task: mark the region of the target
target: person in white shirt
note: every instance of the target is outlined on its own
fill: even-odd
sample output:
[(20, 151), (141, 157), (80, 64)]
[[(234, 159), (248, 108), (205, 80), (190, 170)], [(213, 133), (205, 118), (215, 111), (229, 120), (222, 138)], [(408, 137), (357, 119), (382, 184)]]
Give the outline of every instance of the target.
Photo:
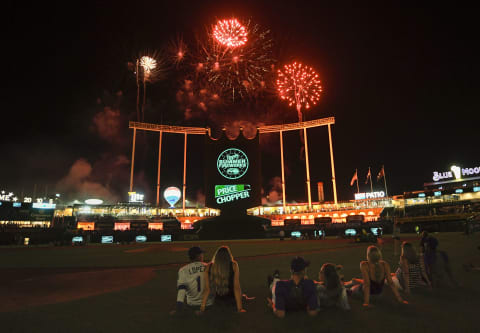
[[(205, 272), (207, 264), (203, 262), (204, 258), (203, 253), (205, 252), (199, 247), (196, 246), (189, 249), (188, 254), (190, 259), (190, 263), (180, 268), (178, 273), (177, 288), (177, 297), (176, 310), (171, 311), (170, 314), (173, 314), (184, 309), (186, 305), (194, 310), (202, 305), (202, 299), (206, 284), (204, 271)], [(213, 305), (213, 298), (209, 297), (205, 305), (209, 306)]]

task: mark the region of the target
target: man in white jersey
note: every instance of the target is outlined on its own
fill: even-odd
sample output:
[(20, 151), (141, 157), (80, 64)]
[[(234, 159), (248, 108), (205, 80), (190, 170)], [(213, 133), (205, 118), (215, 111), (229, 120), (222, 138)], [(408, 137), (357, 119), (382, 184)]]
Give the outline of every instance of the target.
[[(190, 259), (190, 263), (180, 268), (178, 273), (177, 288), (177, 297), (176, 310), (172, 311), (171, 314), (180, 311), (184, 308), (186, 303), (188, 307), (196, 308), (200, 306), (202, 302), (203, 292), (205, 288), (205, 279), (204, 274), (207, 264), (203, 262), (203, 255), (204, 251), (199, 247), (196, 246), (189, 249), (188, 254)], [(206, 304), (208, 306), (213, 305), (213, 298), (209, 297)]]

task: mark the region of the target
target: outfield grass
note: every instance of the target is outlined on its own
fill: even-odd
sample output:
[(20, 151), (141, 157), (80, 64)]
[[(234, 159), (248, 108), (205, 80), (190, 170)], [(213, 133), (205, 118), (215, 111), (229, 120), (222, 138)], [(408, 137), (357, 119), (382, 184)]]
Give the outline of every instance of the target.
[[(207, 251), (206, 259), (210, 259), (217, 247), (224, 244), (229, 245), (240, 266), (240, 278), (243, 291), (256, 299), (246, 304), (247, 314), (238, 314), (218, 309), (206, 313), (201, 317), (190, 315), (182, 317), (170, 317), (167, 312), (173, 308), (176, 297), (176, 277), (178, 268), (186, 259), (186, 249), (193, 244), (180, 242), (170, 244), (114, 245), (55, 248), (0, 248), (0, 274), (18, 269), (40, 267), (47, 269), (67, 267), (118, 267), (153, 266), (156, 272), (153, 279), (136, 287), (67, 302), (24, 308), (16, 311), (0, 313), (0, 332), (226, 332), (307, 332), (311, 331), (332, 332), (357, 332), (370, 331), (381, 332), (478, 332), (477, 318), (480, 307), (480, 272), (466, 273), (461, 266), (465, 261), (480, 264), (480, 235), (466, 236), (459, 233), (445, 233), (436, 235), (440, 242), (440, 248), (447, 251), (452, 261), (454, 273), (463, 286), (457, 289), (421, 291), (407, 298), (411, 304), (407, 306), (398, 305), (388, 289), (385, 298), (372, 309), (362, 309), (361, 301), (351, 300), (352, 310), (348, 312), (332, 309), (320, 313), (318, 317), (310, 318), (303, 314), (290, 315), (283, 320), (275, 318), (266, 307), (266, 276), (278, 268), (284, 276), (288, 278), (289, 262), (294, 253), (299, 253), (312, 262), (307, 274), (315, 279), (323, 262), (332, 262), (344, 265), (345, 278), (360, 277), (359, 263), (365, 256), (366, 244), (358, 244), (333, 239), (325, 241), (241, 241), (201, 242), (200, 246)], [(394, 257), (392, 243), (388, 242), (383, 247), (384, 257), (395, 270), (398, 257)], [(416, 235), (404, 235), (410, 239)]]

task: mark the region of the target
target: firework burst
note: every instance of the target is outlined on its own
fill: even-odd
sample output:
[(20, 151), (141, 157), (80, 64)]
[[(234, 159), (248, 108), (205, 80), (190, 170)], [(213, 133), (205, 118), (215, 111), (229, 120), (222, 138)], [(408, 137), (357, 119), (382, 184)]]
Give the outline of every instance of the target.
[(268, 74), (272, 72), (272, 69), (275, 62), (272, 56), (273, 41), (270, 37), (270, 30), (262, 31), (259, 25), (247, 21), (246, 24), (242, 26), (249, 37), (244, 44), (240, 44), (236, 47), (229, 46), (220, 42), (216, 34), (216, 26), (209, 30), (206, 40), (200, 41), (195, 64), (197, 78), (203, 80), (205, 84), (212, 88), (215, 92), (226, 100), (233, 102), (237, 99), (243, 99), (253, 96), (259, 91), (265, 89)]
[(224, 46), (234, 48), (245, 45), (247, 41), (247, 37), (248, 33), (245, 27), (239, 23), (237, 19), (232, 19), (228, 20), (224, 20), (218, 21), (216, 25), (213, 30), (213, 35), (218, 42)]
[(154, 58), (147, 56), (142, 56), (140, 59), (140, 65), (143, 69), (144, 73), (144, 77), (147, 79), (154, 71), (157, 67), (157, 62)]
[(302, 108), (307, 109), (318, 102), (322, 89), (318, 75), (312, 68), (301, 63), (294, 62), (293, 64), (285, 65), (283, 70), (278, 70), (277, 86), (277, 90), (281, 98), (289, 103), (289, 106), (295, 105), (298, 115), (300, 121), (302, 121)]
[(178, 68), (179, 65), (184, 62), (188, 54), (187, 46), (186, 44), (181, 37), (176, 37), (178, 38), (174, 41), (170, 42), (170, 44), (168, 47), (169, 61), (175, 65)]

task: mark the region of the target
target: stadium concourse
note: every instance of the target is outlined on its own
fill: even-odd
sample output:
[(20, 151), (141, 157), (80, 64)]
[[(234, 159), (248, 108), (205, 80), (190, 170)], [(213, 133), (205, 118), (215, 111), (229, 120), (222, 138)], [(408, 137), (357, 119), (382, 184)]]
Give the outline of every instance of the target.
[[(184, 210), (176, 208), (158, 208), (142, 203), (128, 203), (112, 205), (99, 205), (77, 204), (66, 206), (59, 205), (54, 209), (23, 208), (13, 207), (13, 202), (2, 202), (0, 209), (2, 215), (0, 244), (25, 244), (25, 238), (29, 239), (30, 244), (42, 244), (60, 242), (71, 243), (73, 236), (85, 236), (83, 241), (101, 242), (101, 236), (114, 236), (114, 242), (134, 242), (136, 236), (146, 236), (146, 241), (162, 241), (162, 235), (170, 235), (170, 240), (188, 240), (199, 239), (198, 230), (202, 220), (220, 215), (219, 210), (204, 208), (188, 208)], [(370, 232), (372, 228), (382, 227), (384, 233), (392, 233), (394, 221), (405, 232), (413, 232), (420, 228), (442, 231), (463, 230), (467, 221), (480, 211), (480, 192), (435, 196), (418, 197), (423, 192), (378, 199), (355, 200), (337, 203), (313, 203), (310, 210), (306, 204), (291, 204), (286, 206), (288, 212), (284, 213), (282, 205), (251, 208), (247, 212), (249, 216), (257, 217), (265, 232), (263, 236), (254, 235), (255, 238), (276, 237), (282, 229), (287, 237), (305, 233), (311, 238), (322, 236), (319, 232), (329, 235), (345, 236), (346, 229), (354, 229), (357, 234), (363, 228)], [(242, 226), (238, 225), (226, 238), (239, 238), (235, 234)], [(40, 216), (44, 221), (36, 221)]]

